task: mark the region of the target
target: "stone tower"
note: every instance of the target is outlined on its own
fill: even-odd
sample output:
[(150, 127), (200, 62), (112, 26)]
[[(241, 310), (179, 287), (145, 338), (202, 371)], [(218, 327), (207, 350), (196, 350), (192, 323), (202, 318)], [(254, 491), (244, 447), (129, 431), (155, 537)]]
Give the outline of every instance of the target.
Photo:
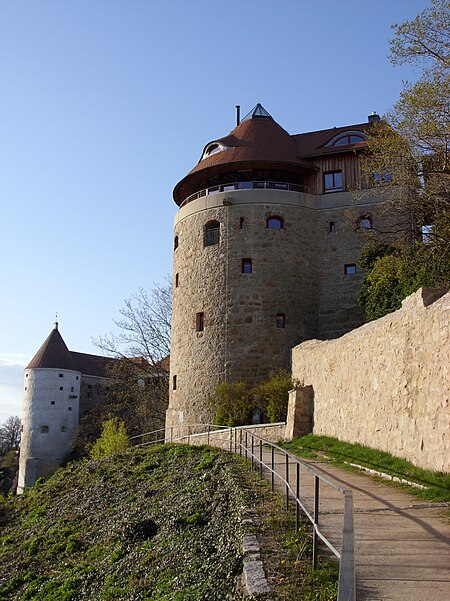
[[(213, 416), (207, 400), (220, 381), (242, 381), (254, 385), (278, 369), (290, 367), (290, 348), (309, 338), (338, 336), (361, 324), (364, 317), (354, 298), (362, 277), (356, 266), (359, 251), (366, 241), (374, 220), (382, 219), (379, 207), (382, 199), (376, 194), (355, 206), (352, 189), (361, 184), (358, 153), (366, 147), (367, 123), (290, 136), (259, 103), (229, 135), (207, 144), (196, 167), (175, 186), (174, 199), (180, 207), (175, 217), (173, 275), (173, 311), (170, 371), (170, 396), (166, 426), (176, 428), (186, 424), (210, 422)], [(348, 227), (348, 212), (354, 214)]]

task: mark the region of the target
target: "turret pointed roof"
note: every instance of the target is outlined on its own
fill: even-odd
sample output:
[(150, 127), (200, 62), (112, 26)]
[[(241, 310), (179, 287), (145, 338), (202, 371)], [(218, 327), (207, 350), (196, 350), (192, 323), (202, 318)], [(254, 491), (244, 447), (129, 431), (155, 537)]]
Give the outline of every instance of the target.
[(57, 368), (78, 371), (77, 366), (61, 335), (58, 330), (58, 324), (55, 322), (55, 327), (39, 349), (33, 358), (27, 366), (26, 369), (37, 368)]

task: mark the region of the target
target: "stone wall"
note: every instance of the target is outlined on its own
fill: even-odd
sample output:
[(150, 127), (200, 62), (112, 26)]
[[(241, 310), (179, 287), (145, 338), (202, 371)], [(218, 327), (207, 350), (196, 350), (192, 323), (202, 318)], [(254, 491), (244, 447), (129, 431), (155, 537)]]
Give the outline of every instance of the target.
[[(450, 421), (449, 326), (450, 292), (435, 300), (440, 293), (421, 289), (404, 301), (401, 309), (378, 320), (369, 323), (335, 340), (326, 341), (310, 340), (295, 347), (292, 352), (293, 376), (312, 389), (312, 401), (314, 406), (313, 429), (315, 434), (335, 437), (348, 442), (359, 443), (386, 451), (396, 456), (404, 458), (421, 467), (441, 471), (450, 471)], [(288, 424), (287, 431), (293, 429), (293, 424)]]

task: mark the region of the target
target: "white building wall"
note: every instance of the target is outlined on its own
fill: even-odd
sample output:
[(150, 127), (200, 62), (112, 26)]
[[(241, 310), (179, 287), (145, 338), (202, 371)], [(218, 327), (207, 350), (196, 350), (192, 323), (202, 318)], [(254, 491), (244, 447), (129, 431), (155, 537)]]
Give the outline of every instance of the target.
[(25, 370), (24, 380), (23, 427), (19, 469), (18, 492), (23, 492), (23, 488), (32, 486), (38, 477), (47, 477), (61, 464), (67, 454), (71, 450), (79, 420), (79, 408), (81, 373), (76, 371), (61, 369), (45, 369), (37, 368)]

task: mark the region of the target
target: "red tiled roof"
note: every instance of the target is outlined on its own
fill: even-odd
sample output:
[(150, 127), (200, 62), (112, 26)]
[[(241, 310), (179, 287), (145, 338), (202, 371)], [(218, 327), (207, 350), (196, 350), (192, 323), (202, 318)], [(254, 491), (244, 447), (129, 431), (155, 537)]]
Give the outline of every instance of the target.
[(306, 158), (323, 154), (334, 154), (338, 152), (348, 152), (356, 147), (365, 147), (365, 143), (361, 143), (342, 146), (333, 146), (327, 147), (326, 144), (336, 136), (347, 131), (360, 131), (366, 134), (370, 126), (369, 122), (355, 125), (344, 126), (300, 134), (296, 134), (292, 136), (297, 145), (299, 156)]
[(203, 159), (176, 185), (173, 194), (175, 201), (179, 204), (190, 194), (198, 190), (198, 186), (207, 179), (227, 172), (254, 167), (276, 169), (284, 169), (288, 171), (299, 171), (317, 169), (310, 159), (324, 154), (338, 154), (365, 147), (365, 142), (354, 144), (328, 147), (325, 145), (337, 135), (346, 131), (358, 131), (365, 132), (370, 127), (369, 123), (358, 124), (293, 135), (292, 136), (270, 117), (259, 118), (253, 117), (241, 122), (231, 133), (224, 137), (213, 141), (228, 147)]

